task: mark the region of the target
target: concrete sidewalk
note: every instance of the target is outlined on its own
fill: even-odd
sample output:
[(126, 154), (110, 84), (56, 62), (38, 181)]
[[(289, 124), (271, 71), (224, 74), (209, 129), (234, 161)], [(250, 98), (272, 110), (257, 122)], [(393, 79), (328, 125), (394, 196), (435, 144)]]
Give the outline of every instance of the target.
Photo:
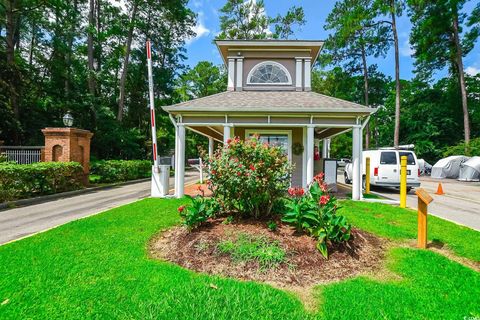
[[(150, 196), (150, 181), (146, 181), (133, 184), (115, 187), (86, 193), (23, 207), (0, 211), (0, 244), (2, 244), (28, 236), (54, 227), (116, 207)], [(193, 171), (186, 172), (185, 184), (198, 181), (198, 173)], [(174, 178), (170, 178), (170, 186), (173, 187)]]

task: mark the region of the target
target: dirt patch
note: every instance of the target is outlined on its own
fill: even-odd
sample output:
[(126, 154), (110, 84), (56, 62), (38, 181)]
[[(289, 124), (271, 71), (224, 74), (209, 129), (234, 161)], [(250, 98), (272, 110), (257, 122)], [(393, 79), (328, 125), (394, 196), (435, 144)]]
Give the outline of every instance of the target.
[[(347, 244), (329, 247), (329, 259), (327, 260), (317, 251), (315, 240), (305, 235), (298, 235), (293, 228), (280, 224), (276, 231), (272, 232), (267, 229), (265, 222), (253, 221), (246, 221), (224, 224), (221, 219), (210, 222), (197, 230), (189, 233), (184, 227), (176, 227), (165, 232), (151, 242), (150, 249), (152, 256), (178, 264), (194, 271), (246, 280), (265, 282), (278, 287), (294, 291), (311, 287), (316, 284), (323, 284), (377, 271), (383, 266), (384, 253), (388, 245), (386, 241), (359, 229), (352, 229), (352, 239)], [(277, 241), (287, 254), (287, 260), (274, 269), (262, 270), (256, 261), (235, 263), (229, 255), (218, 253), (217, 244), (225, 239), (229, 239), (241, 233), (258, 236), (262, 235), (273, 241)]]

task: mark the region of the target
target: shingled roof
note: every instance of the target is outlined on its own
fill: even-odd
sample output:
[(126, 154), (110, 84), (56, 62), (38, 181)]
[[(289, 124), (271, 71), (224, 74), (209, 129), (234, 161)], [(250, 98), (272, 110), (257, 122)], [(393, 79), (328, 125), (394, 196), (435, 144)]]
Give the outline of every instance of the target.
[(281, 112), (308, 113), (317, 112), (346, 112), (371, 113), (375, 110), (356, 103), (355, 103), (309, 91), (304, 91), (300, 92), (294, 91), (229, 91), (209, 96), (192, 100), (169, 106), (162, 107), (165, 111), (174, 113), (185, 112), (266, 112), (270, 113)]

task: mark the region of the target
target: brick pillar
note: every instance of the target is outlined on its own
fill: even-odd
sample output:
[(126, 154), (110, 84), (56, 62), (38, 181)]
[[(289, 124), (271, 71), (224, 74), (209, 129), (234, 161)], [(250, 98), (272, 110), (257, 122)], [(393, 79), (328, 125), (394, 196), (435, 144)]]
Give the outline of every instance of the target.
[(63, 162), (69, 162), (73, 161), (78, 162), (82, 165), (85, 176), (87, 179), (89, 172), (90, 150), (90, 142), (93, 135), (90, 131), (73, 128), (46, 128), (42, 130), (45, 137), (44, 160), (46, 162), (52, 162), (56, 161)]

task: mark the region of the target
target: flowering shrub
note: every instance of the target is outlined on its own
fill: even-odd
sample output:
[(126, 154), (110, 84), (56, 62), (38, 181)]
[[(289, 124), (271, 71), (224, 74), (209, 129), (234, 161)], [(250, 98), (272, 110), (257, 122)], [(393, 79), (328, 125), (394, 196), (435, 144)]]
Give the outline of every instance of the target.
[(305, 232), (317, 239), (317, 249), (328, 259), (328, 251), (327, 246), (328, 242), (337, 243), (348, 241), (350, 238), (351, 225), (347, 222), (344, 216), (336, 215), (337, 205), (337, 200), (328, 194), (328, 188), (326, 184), (323, 180), (324, 175), (321, 173), (315, 177), (314, 181), (310, 184), (307, 192), (302, 188), (291, 188), (287, 190), (290, 198), (286, 205), (287, 210), (281, 220), (294, 226), (298, 232)]
[(229, 139), (224, 147), (216, 151), (213, 157), (207, 161), (210, 178), (208, 186), (224, 211), (230, 212), (246, 217), (253, 216), (257, 218), (269, 216), (275, 201), (284, 195), (290, 183), (292, 168), (281, 147), (260, 143), (257, 136), (243, 142), (236, 136), (234, 139)]

